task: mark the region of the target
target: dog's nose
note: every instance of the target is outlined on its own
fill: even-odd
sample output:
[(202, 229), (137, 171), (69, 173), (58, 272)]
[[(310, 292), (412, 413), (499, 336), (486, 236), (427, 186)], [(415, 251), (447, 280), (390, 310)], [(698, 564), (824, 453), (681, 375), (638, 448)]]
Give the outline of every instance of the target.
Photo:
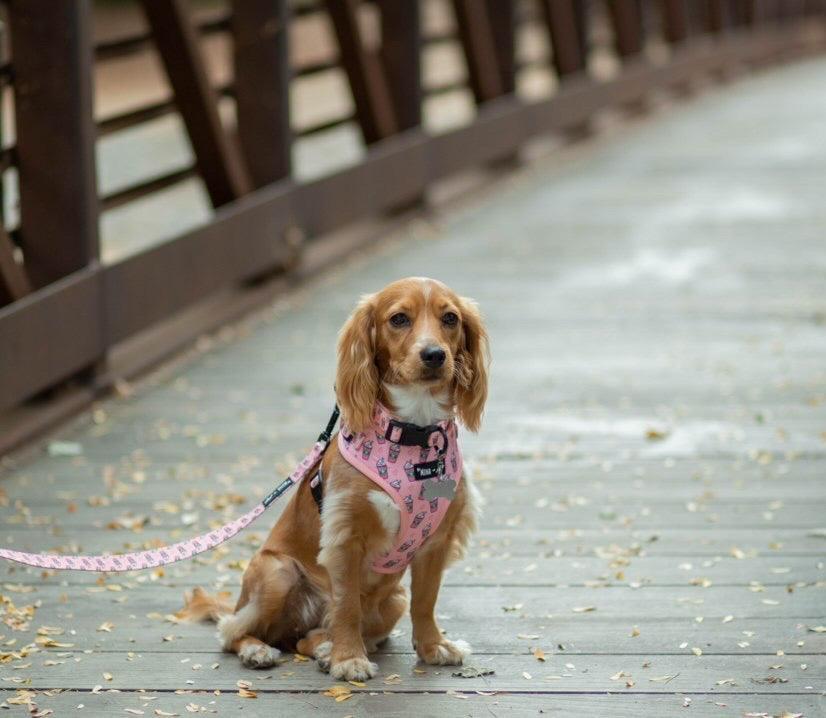
[(430, 346), (421, 350), (420, 355), (423, 363), (426, 367), (435, 369), (441, 367), (444, 363), (446, 358), (446, 354), (444, 350), (436, 346)]

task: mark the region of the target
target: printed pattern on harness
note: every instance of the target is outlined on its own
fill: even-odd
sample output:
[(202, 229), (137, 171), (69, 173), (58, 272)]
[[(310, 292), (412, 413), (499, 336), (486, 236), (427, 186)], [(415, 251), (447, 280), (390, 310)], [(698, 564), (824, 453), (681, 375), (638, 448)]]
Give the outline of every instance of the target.
[[(374, 560), (372, 570), (382, 573), (393, 573), (404, 570), (420, 547), (437, 529), (445, 515), (461, 479), (462, 469), (462, 458), (458, 443), (458, 430), (455, 420), (445, 421), (435, 425), (427, 447), (402, 445), (387, 438), (389, 427), (394, 418), (386, 408), (378, 404), (374, 410), (373, 425), (367, 432), (354, 434), (343, 424), (338, 439), (338, 449), (347, 462), (382, 488), (394, 501), (400, 512), (400, 527), (392, 549)], [(441, 468), (441, 475), (432, 475), (430, 470), (438, 461)], [(447, 440), (446, 452), (440, 454), (445, 436)], [(422, 471), (423, 464), (428, 470)]]

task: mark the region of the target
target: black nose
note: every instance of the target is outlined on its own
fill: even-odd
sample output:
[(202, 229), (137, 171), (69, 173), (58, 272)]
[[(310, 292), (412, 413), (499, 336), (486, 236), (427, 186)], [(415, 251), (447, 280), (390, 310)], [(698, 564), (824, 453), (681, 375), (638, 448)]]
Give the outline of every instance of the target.
[(429, 368), (439, 368), (444, 364), (446, 356), (445, 351), (438, 347), (433, 346), (424, 348), (420, 353), (420, 356), (424, 365)]

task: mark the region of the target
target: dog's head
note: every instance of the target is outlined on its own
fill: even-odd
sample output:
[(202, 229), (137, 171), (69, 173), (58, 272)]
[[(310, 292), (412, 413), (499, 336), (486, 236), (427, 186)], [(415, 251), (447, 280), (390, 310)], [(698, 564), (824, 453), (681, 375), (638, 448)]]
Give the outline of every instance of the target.
[(336, 390), (338, 401), (347, 424), (354, 431), (364, 430), (371, 424), (373, 408), (380, 395), (382, 385), (427, 387), (434, 396), (445, 394), (449, 396), (460, 419), (472, 431), (478, 430), (487, 395), (487, 381), (489, 357), (487, 335), (476, 305), (472, 300), (458, 296), (441, 282), (425, 278), (406, 278), (393, 283), (376, 293), (363, 298), (342, 329), (339, 340)]

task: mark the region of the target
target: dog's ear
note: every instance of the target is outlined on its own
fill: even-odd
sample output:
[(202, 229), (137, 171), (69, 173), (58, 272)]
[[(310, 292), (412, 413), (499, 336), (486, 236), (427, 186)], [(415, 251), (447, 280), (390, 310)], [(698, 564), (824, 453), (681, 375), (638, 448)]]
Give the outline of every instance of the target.
[(457, 357), (458, 366), (456, 400), (458, 414), (465, 426), (471, 431), (478, 431), (488, 392), (488, 369), (490, 361), (488, 338), (478, 307), (472, 299), (460, 298), (462, 319), (463, 341)]
[(341, 330), (338, 345), (338, 361), (335, 387), (338, 403), (342, 413), (343, 421), (351, 431), (358, 432), (366, 430), (372, 421), (374, 407), (379, 395), (379, 375), (375, 360), (375, 306), (373, 294), (362, 299)]

